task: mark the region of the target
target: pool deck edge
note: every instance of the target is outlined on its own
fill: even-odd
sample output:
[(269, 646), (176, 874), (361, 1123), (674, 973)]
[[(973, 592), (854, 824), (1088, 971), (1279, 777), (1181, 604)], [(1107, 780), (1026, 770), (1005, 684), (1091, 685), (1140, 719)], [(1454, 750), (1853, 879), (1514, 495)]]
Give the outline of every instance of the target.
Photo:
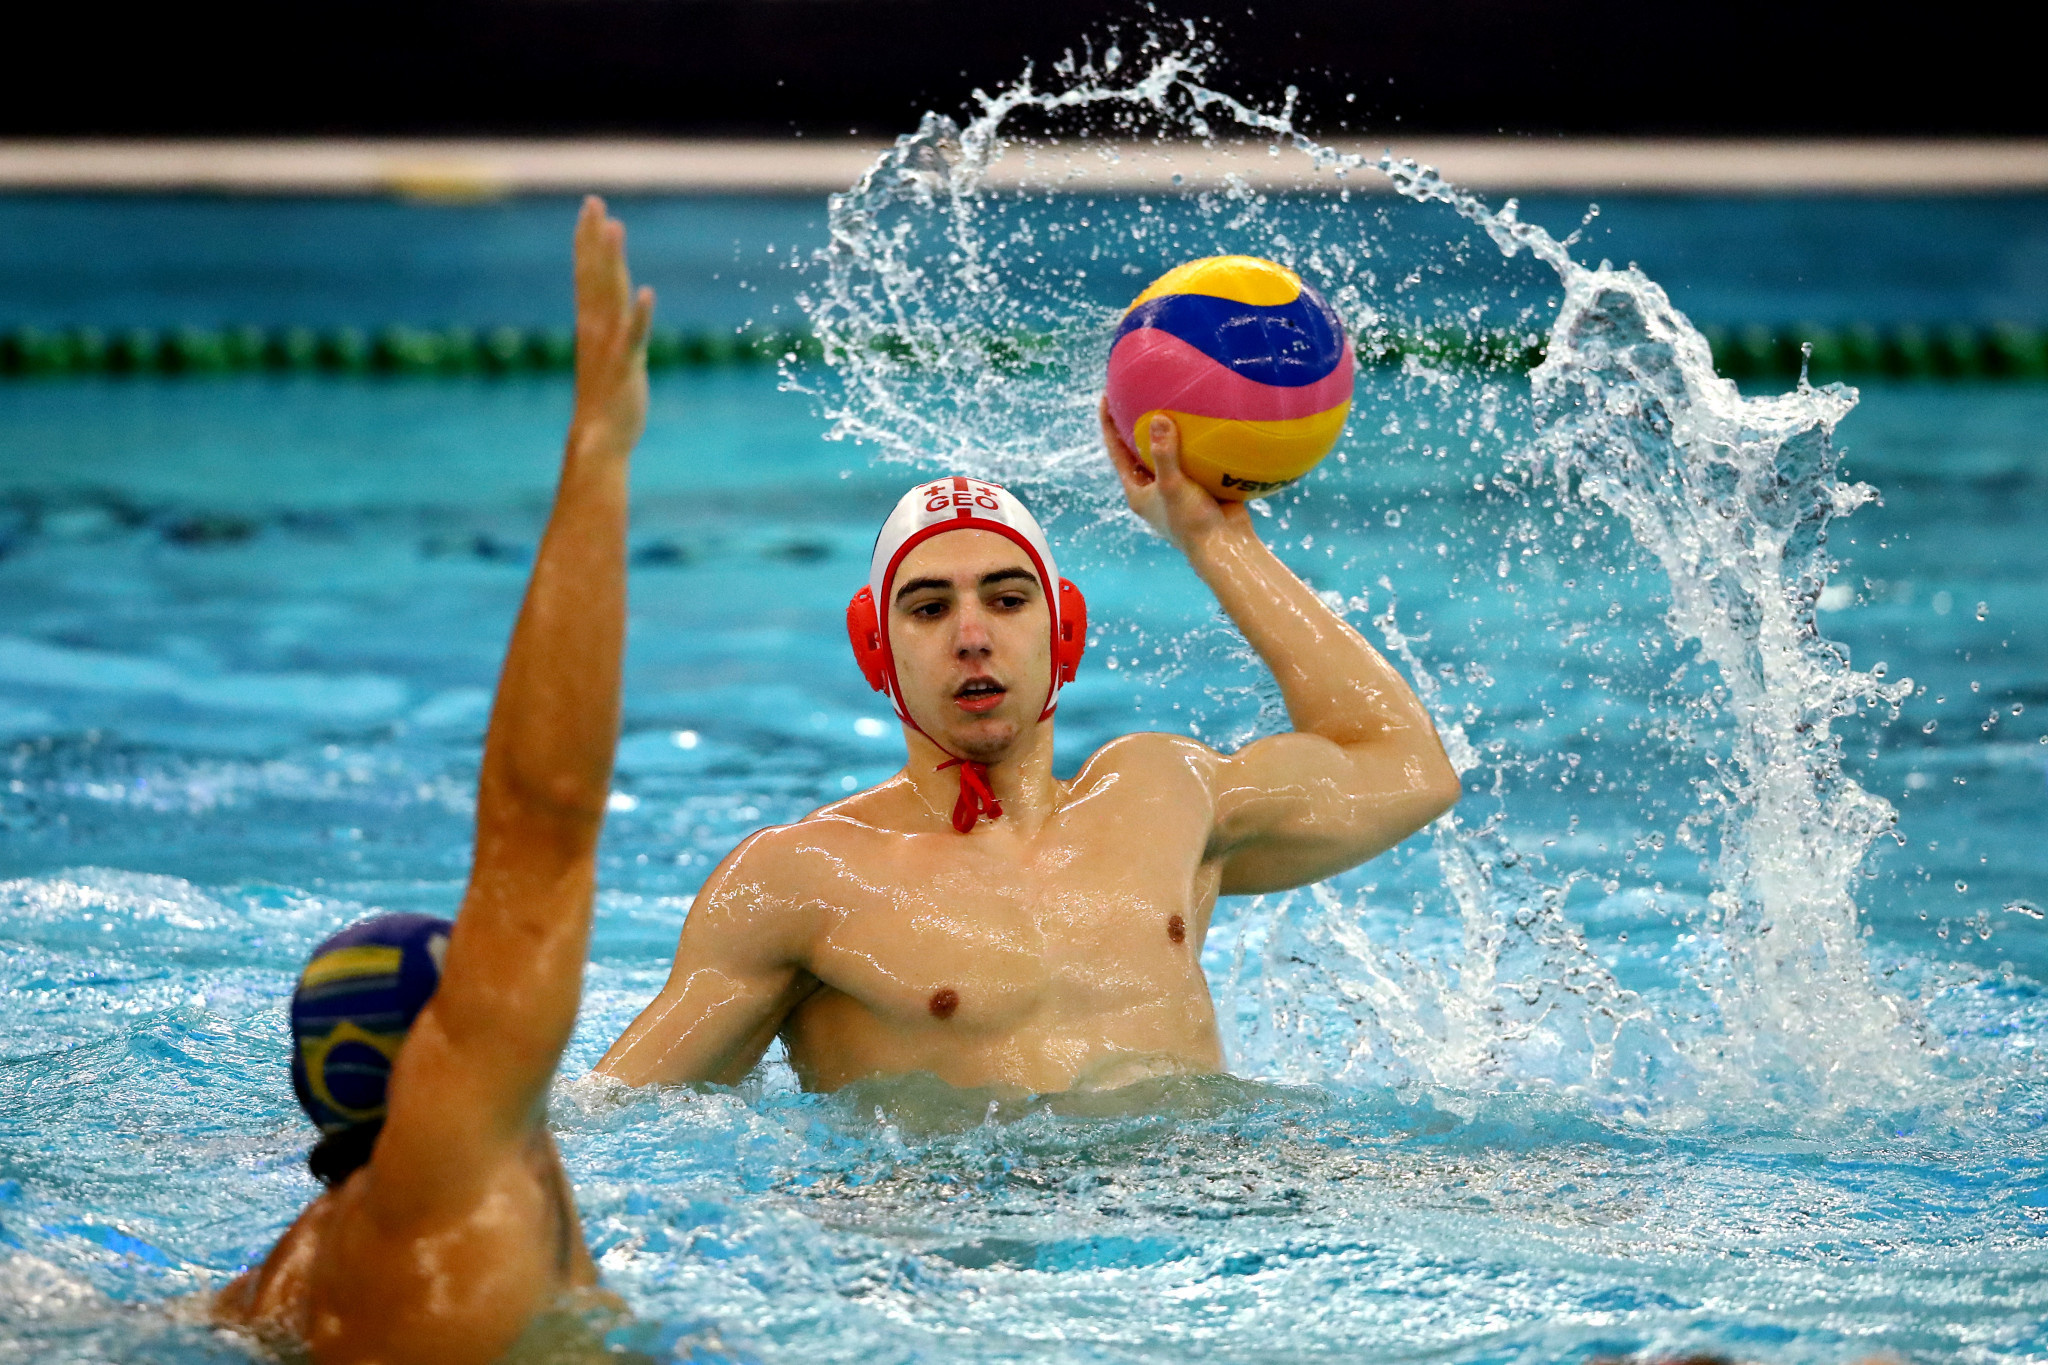
[[(882, 144), (848, 139), (724, 140), (463, 140), (380, 139), (376, 140), (0, 140), (0, 192), (230, 193), (292, 195), (385, 195), (454, 201), (589, 191), (619, 194), (823, 194), (850, 186), (882, 151)], [(2048, 191), (2048, 140), (1567, 140), (1397, 137), (1344, 139), (1337, 149), (1376, 158), (1385, 149), (1438, 168), (1446, 178), (1478, 190), (1532, 192), (1953, 194)], [(1235, 176), (1254, 189), (1386, 189), (1376, 175), (1316, 172), (1292, 152), (1275, 156), (1264, 143), (1168, 144), (1021, 149), (992, 167), (992, 184), (1100, 192), (1195, 190), (1223, 185)]]

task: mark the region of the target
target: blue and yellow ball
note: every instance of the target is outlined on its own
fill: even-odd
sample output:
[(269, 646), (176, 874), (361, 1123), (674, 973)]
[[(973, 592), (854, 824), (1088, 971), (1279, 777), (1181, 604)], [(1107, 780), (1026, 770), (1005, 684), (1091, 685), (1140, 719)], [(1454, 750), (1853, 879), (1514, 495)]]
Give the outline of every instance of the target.
[(1272, 261), (1246, 256), (1217, 256), (1185, 263), (1157, 279), (1127, 309), (1110, 350), (1106, 393), (1111, 419), (1139, 458), (1151, 468), (1150, 425), (1154, 413), (1171, 415), (1179, 430), (1182, 467), (1219, 499), (1240, 500), (1264, 496), (1304, 476), (1334, 448), (1349, 415), (1356, 375), (1352, 347), (1334, 310), (1292, 271)]

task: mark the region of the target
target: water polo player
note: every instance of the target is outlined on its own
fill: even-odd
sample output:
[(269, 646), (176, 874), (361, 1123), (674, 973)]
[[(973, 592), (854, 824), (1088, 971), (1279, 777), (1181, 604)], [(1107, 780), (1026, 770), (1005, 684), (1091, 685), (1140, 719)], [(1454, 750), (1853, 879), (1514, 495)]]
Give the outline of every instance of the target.
[(1104, 412), (1104, 440), (1133, 510), (1178, 547), (1273, 673), (1296, 729), (1225, 755), (1182, 735), (1134, 734), (1105, 745), (1066, 783), (1053, 775), (1053, 720), (1060, 685), (1081, 662), (1086, 612), (1029, 511), (1008, 491), (969, 478), (945, 478), (912, 489), (885, 523), (848, 621), (856, 658), (901, 719), (908, 762), (890, 781), (745, 841), (706, 880), (685, 923), (668, 983), (598, 1065), (624, 1081), (739, 1081), (779, 1033), (804, 1086), (828, 1090), (865, 1077), (927, 1071), (955, 1085), (1046, 1092), (1222, 1068), (1212, 1001), (1198, 959), (1216, 896), (1292, 888), (1337, 873), (1385, 850), (1451, 806), (1460, 788), (1429, 717), (1401, 676), (1262, 544), (1242, 503), (1221, 503), (1182, 471), (1176, 425), (1162, 416), (1148, 429), (1156, 476), (1120, 440)]
[(320, 1362), (481, 1362), (499, 1359), (540, 1312), (596, 1282), (569, 1184), (544, 1122), (547, 1089), (576, 1019), (592, 917), (596, 857), (616, 741), (624, 617), (627, 468), (646, 416), (645, 347), (653, 296), (631, 289), (620, 226), (590, 199), (576, 227), (577, 398), (555, 503), (505, 661), (483, 755), (471, 880), (455, 922), (398, 914), (361, 923), (322, 944), (304, 971), (292, 1004), (294, 1090), (323, 1135), (310, 1162), (325, 1187), (264, 1260), (217, 1296), (215, 1318), (286, 1342)]

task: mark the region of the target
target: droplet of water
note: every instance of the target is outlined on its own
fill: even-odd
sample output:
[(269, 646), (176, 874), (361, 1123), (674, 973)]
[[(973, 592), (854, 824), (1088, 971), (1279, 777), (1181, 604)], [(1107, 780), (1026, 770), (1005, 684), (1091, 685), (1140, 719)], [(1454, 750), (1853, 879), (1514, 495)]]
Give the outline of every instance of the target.
[(1922, 734), (1932, 734), (1936, 732), (1938, 728), (1938, 721), (1930, 719), (1922, 726)]
[(2027, 900), (2021, 899), (2009, 902), (2003, 906), (2003, 912), (2022, 915), (2037, 920), (2048, 918), (2048, 912), (2044, 912), (2042, 908)]
[(1981, 621), (1986, 619), (1989, 613), (1988, 608), (1988, 604), (1984, 602), (1980, 602), (1976, 604), (1975, 613), (1976, 619)]
[(1967, 882), (1961, 879), (1957, 879), (1954, 884), (1956, 892), (1960, 894), (1967, 892), (1968, 886)]

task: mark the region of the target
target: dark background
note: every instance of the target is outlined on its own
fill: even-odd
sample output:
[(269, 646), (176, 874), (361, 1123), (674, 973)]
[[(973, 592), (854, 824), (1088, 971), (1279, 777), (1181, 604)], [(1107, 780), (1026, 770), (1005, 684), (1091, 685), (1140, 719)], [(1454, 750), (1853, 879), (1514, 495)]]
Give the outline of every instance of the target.
[(1139, 7), (1068, 0), (975, 4), (917, 0), (274, 0), (268, 4), (59, 5), (17, 10), (0, 53), (0, 136), (169, 135), (896, 134), (927, 108), (957, 111), (977, 84), (991, 89), (1083, 40), (1119, 30), (1127, 52), (1146, 29), (1178, 29), (1182, 16), (1202, 19), (1224, 55), (1213, 76), (1224, 86), (1274, 100), (1290, 80), (1302, 86), (1308, 129), (1492, 134), (1992, 135), (2048, 132), (2034, 45), (1988, 8), (1665, 2), (1468, 0)]

